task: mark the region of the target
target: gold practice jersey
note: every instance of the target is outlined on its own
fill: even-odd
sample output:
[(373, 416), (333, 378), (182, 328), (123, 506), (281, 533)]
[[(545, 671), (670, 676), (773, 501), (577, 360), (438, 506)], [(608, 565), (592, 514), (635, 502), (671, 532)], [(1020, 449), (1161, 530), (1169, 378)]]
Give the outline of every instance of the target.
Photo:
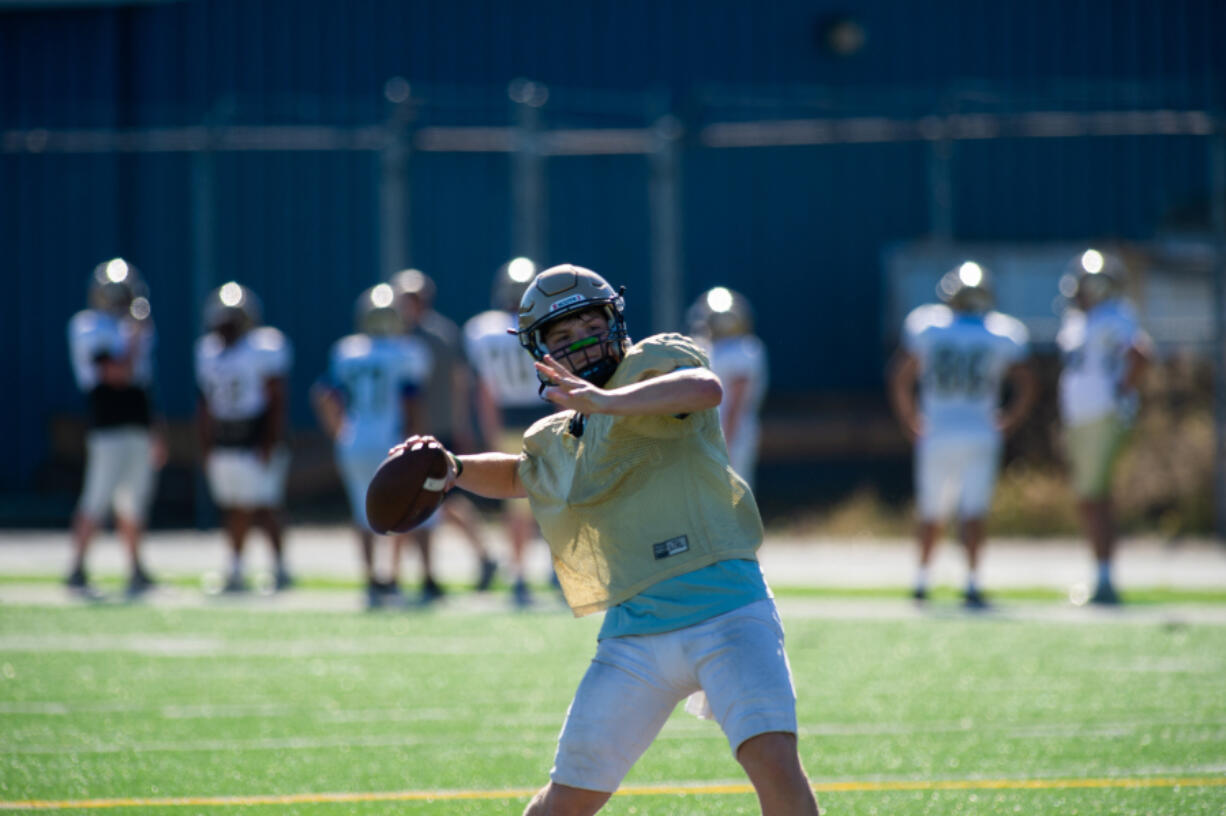
[[(580, 437), (571, 432), (573, 412), (560, 412), (537, 422), (526, 434), (518, 471), (550, 550), (565, 597), (577, 617), (623, 602), (658, 581), (731, 558), (755, 559), (764, 534), (758, 508), (749, 487), (731, 468), (715, 408), (680, 417), (659, 415), (619, 417), (599, 414), (589, 417)], [(690, 339), (678, 334), (661, 334), (633, 345), (606, 386), (614, 388), (664, 375), (679, 368), (707, 366), (705, 355)]]

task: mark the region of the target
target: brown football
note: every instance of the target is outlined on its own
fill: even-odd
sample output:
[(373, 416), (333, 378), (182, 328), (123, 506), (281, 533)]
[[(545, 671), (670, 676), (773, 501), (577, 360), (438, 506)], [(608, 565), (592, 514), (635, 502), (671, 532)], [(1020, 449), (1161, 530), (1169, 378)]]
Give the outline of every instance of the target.
[(428, 519), (444, 498), (443, 486), (449, 469), (444, 447), (432, 437), (412, 437), (383, 461), (372, 478), (366, 493), (366, 516), (372, 529), (380, 534), (408, 532)]

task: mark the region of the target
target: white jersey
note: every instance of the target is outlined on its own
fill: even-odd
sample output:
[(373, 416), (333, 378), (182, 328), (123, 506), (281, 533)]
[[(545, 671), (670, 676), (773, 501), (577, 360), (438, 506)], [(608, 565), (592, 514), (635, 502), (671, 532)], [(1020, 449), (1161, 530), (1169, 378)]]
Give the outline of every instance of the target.
[(732, 430), (732, 437), (728, 444), (730, 460), (736, 472), (752, 484), (760, 438), (760, 412), (768, 384), (768, 362), (765, 346), (757, 336), (743, 335), (712, 341), (702, 340), (701, 344), (708, 354), (710, 370), (718, 376), (725, 388), (725, 396), (718, 409), (722, 428), (727, 428), (728, 414), (733, 404), (727, 393), (728, 384), (743, 377), (746, 381), (745, 401), (739, 416), (738, 426)]
[(97, 357), (105, 355), (115, 358), (128, 358), (132, 365), (132, 384), (148, 389), (153, 380), (153, 352), (155, 337), (152, 324), (142, 326), (130, 319), (116, 317), (106, 312), (95, 310), (84, 310), (74, 315), (69, 321), (68, 334), (71, 362), (78, 389), (87, 394), (98, 385)]
[(1057, 339), (1064, 359), (1059, 384), (1061, 416), (1065, 424), (1076, 425), (1096, 420), (1114, 412), (1128, 419), (1136, 407), (1136, 395), (1122, 393), (1121, 386), (1127, 363), (1127, 355), (1130, 347), (1148, 344), (1148, 337), (1140, 327), (1133, 307), (1124, 300), (1116, 299), (1101, 303), (1087, 313), (1072, 309), (1066, 310)]
[(918, 359), (920, 374), (920, 408), (927, 434), (997, 434), (996, 422), (1004, 377), (1009, 367), (1028, 356), (1028, 332), (1020, 321), (998, 312), (976, 315), (956, 312), (944, 304), (930, 304), (914, 309), (905, 320), (903, 330), (903, 347)]
[(228, 348), (216, 332), (205, 335), (197, 341), (195, 353), (197, 383), (212, 416), (221, 421), (243, 421), (257, 418), (265, 412), (268, 404), (266, 380), (287, 376), (292, 363), (292, 347), (287, 338), (276, 328), (260, 327), (247, 332)]
[(542, 414), (552, 409), (538, 397), (540, 383), (535, 370), (531, 354), (521, 346), (517, 337), (507, 329), (517, 329), (515, 316), (502, 310), (491, 310), (479, 314), (468, 320), (463, 327), (465, 350), (471, 364), (499, 407), (503, 409), (518, 408), (541, 409)]
[(377, 450), (381, 457), (395, 444), (404, 438), (402, 399), (423, 391), (431, 370), (430, 349), (421, 338), (403, 335), (393, 337), (353, 334), (338, 340), (331, 349), (328, 379), (343, 394), (346, 421), (342, 438), (337, 441), (342, 447)]

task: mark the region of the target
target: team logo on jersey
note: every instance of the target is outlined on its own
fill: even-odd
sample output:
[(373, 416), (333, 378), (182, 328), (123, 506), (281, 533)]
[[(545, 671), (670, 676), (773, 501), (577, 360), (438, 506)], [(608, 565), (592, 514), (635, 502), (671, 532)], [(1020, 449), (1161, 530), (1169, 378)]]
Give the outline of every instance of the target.
[(587, 299), (585, 295), (581, 294), (576, 294), (559, 300), (549, 305), (549, 312), (551, 313), (560, 309), (565, 308), (574, 304), (582, 302)]
[(689, 550), (688, 537), (683, 535), (665, 541), (653, 544), (653, 553), (656, 560), (658, 560), (682, 553)]

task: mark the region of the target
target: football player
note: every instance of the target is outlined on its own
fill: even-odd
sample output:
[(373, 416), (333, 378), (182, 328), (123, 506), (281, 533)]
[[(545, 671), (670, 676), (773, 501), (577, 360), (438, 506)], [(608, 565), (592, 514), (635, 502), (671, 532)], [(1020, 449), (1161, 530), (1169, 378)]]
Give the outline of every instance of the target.
[[(470, 411), (473, 386), (473, 373), (466, 357), (459, 325), (432, 308), (437, 290), (433, 279), (416, 269), (407, 269), (395, 274), (391, 281), (410, 334), (425, 342), (430, 350), (432, 365), (422, 398), (424, 405), (424, 422), (450, 450), (469, 451), (475, 449)], [(441, 516), (460, 530), (478, 558), (478, 572), (475, 588), (484, 592), (491, 585), (497, 566), (489, 554), (482, 537), (476, 507), (465, 496), (455, 495), (444, 501)], [(424, 575), (421, 598), (426, 602), (443, 596), (443, 589), (433, 577), (431, 560), (433, 527), (424, 525), (410, 533), (421, 552)]]
[(768, 381), (768, 367), (766, 350), (762, 340), (753, 333), (753, 310), (744, 296), (719, 285), (704, 292), (689, 310), (688, 319), (693, 337), (700, 342), (709, 356), (711, 369), (721, 380), (725, 396), (720, 405), (720, 419), (732, 466), (750, 485), (754, 486), (760, 435), (759, 416)]
[(1121, 294), (1126, 271), (1120, 259), (1092, 248), (1073, 258), (1059, 288), (1068, 303), (1057, 338), (1063, 360), (1059, 384), (1060, 413), (1064, 427), (1064, 441), (1083, 528), (1097, 562), (1097, 584), (1090, 601), (1101, 604), (1117, 604), (1120, 599), (1112, 580), (1111, 570), (1116, 542), (1115, 520), (1111, 492), (1116, 462), (1138, 411), (1138, 385), (1152, 355), (1152, 342), (1140, 326), (1134, 309)]
[[(491, 309), (472, 317), (463, 326), (467, 355), (477, 375), (476, 401), (478, 423), (486, 443), (505, 453), (518, 453), (522, 446), (523, 432), (538, 419), (554, 411), (553, 406), (539, 395), (540, 383), (530, 356), (525, 354), (516, 337), (519, 302), (538, 270), (530, 259), (518, 257), (501, 266), (495, 276)], [(524, 555), (528, 544), (538, 533), (527, 501), (515, 499), (504, 503), (504, 518), (511, 549), (512, 598), (517, 606), (527, 606), (532, 602), (524, 571)]]
[(243, 571), (243, 553), (247, 533), (253, 525), (264, 529), (270, 543), (274, 567), (274, 587), (279, 590), (290, 587), (291, 579), (285, 565), (281, 511), (290, 456), (285, 444), (287, 413), (287, 380), (292, 361), (292, 344), (278, 329), (262, 325), (262, 306), (252, 290), (231, 280), (211, 293), (203, 310), (206, 333), (196, 342), (195, 365), (199, 391), (197, 421), (207, 480), (214, 501), (222, 510), (231, 552), (231, 562), (223, 589), (239, 593), (247, 588)]
[(356, 303), (356, 332), (337, 341), (331, 349), (328, 375), (312, 388), (312, 401), (322, 426), (334, 442), (337, 465), (341, 473), (359, 540), (369, 608), (376, 608), (387, 603), (398, 605), (401, 599), (399, 588), (400, 548), (403, 537), (394, 537), (389, 579), (379, 581), (375, 567), (375, 538), (365, 514), (365, 493), (371, 479), (392, 446), (420, 429), (419, 393), (431, 366), (428, 348), (421, 339), (404, 334), (404, 324), (392, 287), (385, 282), (363, 292)]
[(536, 361), (545, 396), (560, 410), (529, 427), (519, 453), (449, 454), (448, 483), (493, 498), (527, 497), (548, 543), (565, 598), (576, 615), (605, 611), (596, 653), (567, 713), (549, 782), (529, 803), (525, 814), (598, 812), (653, 740), (680, 700), (691, 696), (692, 711), (718, 720), (734, 753), (756, 789), (763, 813), (817, 814), (817, 805), (797, 753), (795, 698), (778, 614), (755, 555), (764, 531), (749, 485), (730, 467), (717, 412), (723, 391), (700, 348), (681, 334), (663, 334), (632, 344), (627, 332), (621, 295), (593, 271), (565, 263), (540, 272), (522, 298), (518, 325), (520, 341)]
[[(969, 567), (963, 601), (972, 610), (987, 606), (978, 583), (979, 554), (986, 535), (985, 523), (998, 473), (1003, 438), (1014, 431), (1029, 413), (1037, 393), (1036, 379), (1028, 363), (1028, 332), (1020, 322), (992, 309), (994, 303), (988, 271), (973, 261), (966, 261), (942, 277), (936, 291), (943, 303), (920, 306), (909, 314), (904, 322), (902, 346), (894, 361), (890, 385), (891, 403), (904, 430), (915, 444), (915, 472), (919, 561), (913, 597), (920, 601), (927, 599), (930, 561), (943, 522), (956, 514)], [(1001, 409), (1003, 385), (1011, 386), (1012, 399)]]
[(161, 430), (154, 430), (154, 410), (152, 401), (154, 330), (146, 287), (137, 269), (120, 257), (99, 264), (90, 276), (88, 308), (72, 316), (67, 327), (71, 361), (77, 386), (88, 397), (90, 421), (86, 440), (87, 460), (83, 489), (73, 520), (73, 557), (65, 585), (76, 591), (90, 593), (86, 564), (90, 542), (111, 511), (131, 565), (126, 591), (133, 596), (150, 589), (154, 582), (141, 563), (140, 545), (155, 486), (155, 473), (165, 462), (166, 450)]

